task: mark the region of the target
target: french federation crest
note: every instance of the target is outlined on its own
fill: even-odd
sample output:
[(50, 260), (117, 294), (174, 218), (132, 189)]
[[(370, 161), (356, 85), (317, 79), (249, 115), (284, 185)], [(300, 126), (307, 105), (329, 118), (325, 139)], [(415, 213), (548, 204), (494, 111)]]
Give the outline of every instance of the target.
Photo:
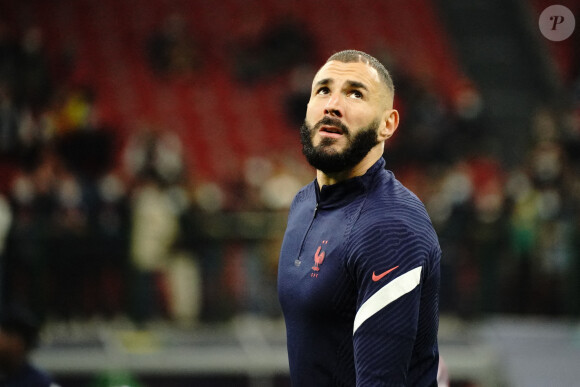
[(314, 261), (315, 265), (311, 269), (317, 272), (320, 271), (320, 266), (323, 262), (325, 257), (325, 251), (322, 249), (328, 244), (328, 240), (323, 240), (321, 244), (314, 255)]

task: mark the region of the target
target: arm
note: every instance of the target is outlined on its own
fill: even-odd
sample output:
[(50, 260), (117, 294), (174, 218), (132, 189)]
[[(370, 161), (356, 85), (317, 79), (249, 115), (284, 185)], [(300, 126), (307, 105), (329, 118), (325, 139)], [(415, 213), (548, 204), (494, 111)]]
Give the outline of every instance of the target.
[(429, 385), (435, 381), (437, 365), (437, 341), (439, 266), (440, 252), (432, 233), (415, 232), (406, 224), (390, 221), (387, 226), (374, 225), (358, 238), (351, 255), (352, 272), (358, 287), (357, 313), (353, 329), (353, 342), (358, 386), (389, 386), (420, 385)]

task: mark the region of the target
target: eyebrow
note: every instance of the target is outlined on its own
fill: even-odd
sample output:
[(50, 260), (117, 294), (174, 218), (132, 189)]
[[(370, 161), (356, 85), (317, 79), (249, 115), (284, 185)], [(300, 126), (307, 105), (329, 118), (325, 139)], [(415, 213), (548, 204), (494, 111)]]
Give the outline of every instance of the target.
[[(351, 88), (364, 89), (362, 90), (368, 91), (368, 87), (363, 83), (358, 81), (347, 80), (347, 85)], [(324, 78), (317, 82), (316, 82), (315, 86), (317, 87), (332, 84), (333, 80), (330, 78)]]
[(362, 89), (368, 91), (368, 89), (364, 83), (356, 81), (347, 81), (347, 84), (352, 88)]

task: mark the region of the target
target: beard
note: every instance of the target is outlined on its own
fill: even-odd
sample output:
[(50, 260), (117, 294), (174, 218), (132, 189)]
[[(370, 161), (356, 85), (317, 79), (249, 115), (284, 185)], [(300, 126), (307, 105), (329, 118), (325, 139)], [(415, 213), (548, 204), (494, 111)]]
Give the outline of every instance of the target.
[[(303, 147), (302, 151), (310, 165), (326, 174), (333, 174), (351, 169), (361, 162), (371, 149), (379, 143), (377, 136), (377, 132), (379, 125), (379, 121), (375, 120), (366, 127), (360, 129), (353, 137), (348, 127), (338, 120), (329, 117), (325, 117), (313, 127), (309, 126), (305, 120), (300, 129), (301, 141)], [(340, 128), (347, 141), (345, 149), (339, 152), (331, 146), (336, 142), (336, 139), (326, 137), (322, 139), (319, 145), (313, 146), (312, 138), (317, 129), (324, 125), (331, 125)]]

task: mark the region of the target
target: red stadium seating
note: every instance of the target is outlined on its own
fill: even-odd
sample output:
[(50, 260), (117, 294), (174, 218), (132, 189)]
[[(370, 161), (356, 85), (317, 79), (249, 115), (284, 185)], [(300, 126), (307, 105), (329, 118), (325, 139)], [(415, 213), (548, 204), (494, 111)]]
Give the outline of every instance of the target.
[[(238, 165), (247, 154), (264, 153), (297, 145), (296, 131), (288, 127), (282, 104), (287, 80), (284, 74), (254, 86), (243, 85), (232, 79), (230, 47), (242, 33), (247, 33), (253, 19), (268, 22), (287, 15), (289, 11), (304, 22), (316, 45), (318, 63), (335, 51), (347, 48), (358, 48), (372, 53), (380, 47), (387, 47), (400, 65), (413, 76), (425, 78), (443, 95), (450, 96), (460, 73), (447, 38), (431, 4), (420, 0), (363, 3), (350, 0), (293, 1), (293, 10), (282, 2), (270, 0), (249, 3), (241, 0), (206, 1), (124, 0), (30, 1), (28, 7), (15, 0), (6, 1), (7, 10), (18, 16), (27, 12), (30, 19), (42, 27), (53, 59), (70, 46), (74, 47), (77, 59), (72, 81), (91, 85), (96, 91), (98, 108), (102, 120), (115, 126), (124, 136), (144, 122), (176, 132), (184, 142), (192, 164), (198, 174), (209, 176), (228, 172), (228, 168)], [(172, 12), (179, 12), (186, 18), (199, 48), (202, 65), (189, 80), (165, 81), (156, 78), (148, 67), (145, 52), (145, 43), (148, 36)]]

